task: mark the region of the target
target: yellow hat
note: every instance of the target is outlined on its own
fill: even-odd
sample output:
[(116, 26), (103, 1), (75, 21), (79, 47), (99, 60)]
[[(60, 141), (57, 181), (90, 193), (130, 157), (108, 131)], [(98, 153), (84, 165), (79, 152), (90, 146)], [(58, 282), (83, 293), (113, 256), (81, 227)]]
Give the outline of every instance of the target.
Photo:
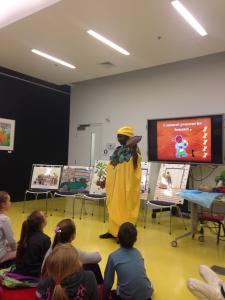
[(126, 136), (130, 137), (134, 136), (134, 132), (132, 127), (124, 126), (126, 127), (120, 127), (122, 128), (118, 129), (117, 134), (125, 135)]

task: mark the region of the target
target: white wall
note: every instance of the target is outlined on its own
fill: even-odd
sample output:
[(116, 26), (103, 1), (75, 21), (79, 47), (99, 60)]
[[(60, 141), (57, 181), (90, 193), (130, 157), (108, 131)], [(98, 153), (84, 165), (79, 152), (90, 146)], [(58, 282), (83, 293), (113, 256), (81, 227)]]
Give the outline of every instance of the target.
[(143, 161), (147, 159), (147, 150), (146, 123), (147, 119), (212, 114), (225, 113), (225, 52), (218, 54), (152, 68), (127, 73), (79, 83), (73, 86), (71, 97), (70, 126), (69, 157), (68, 162), (74, 165), (74, 157), (76, 149), (75, 140), (75, 129), (77, 124), (94, 123), (102, 123), (103, 128), (102, 147), (108, 142), (115, 141), (116, 131), (119, 127), (126, 125), (132, 125), (135, 129), (136, 134), (144, 136), (140, 145), (143, 157)]

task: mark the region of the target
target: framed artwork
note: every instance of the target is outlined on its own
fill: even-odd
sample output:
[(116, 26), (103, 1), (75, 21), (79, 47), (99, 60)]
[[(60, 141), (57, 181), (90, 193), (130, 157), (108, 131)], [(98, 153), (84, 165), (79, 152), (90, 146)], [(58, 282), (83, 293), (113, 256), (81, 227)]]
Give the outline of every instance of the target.
[(0, 150), (13, 151), (14, 149), (14, 143), (15, 125), (15, 120), (0, 118)]
[(189, 173), (190, 165), (186, 164), (162, 164), (160, 168), (157, 184), (155, 191), (154, 200), (156, 200), (173, 203), (179, 204), (183, 204), (183, 198), (181, 198), (178, 194), (182, 190), (186, 188)]
[(59, 191), (61, 192), (82, 193), (88, 193), (90, 188), (91, 174), (92, 169), (91, 167), (77, 166), (65, 166), (64, 165), (60, 184), (60, 188)]
[(141, 162), (141, 200), (148, 200), (149, 184), (150, 171), (151, 163), (149, 162)]
[(30, 189), (33, 190), (58, 190), (61, 178), (62, 170), (63, 166), (61, 165), (49, 165), (35, 164), (32, 166), (32, 170), (30, 184)]
[(106, 169), (109, 162), (110, 161), (97, 160), (95, 163), (94, 168), (92, 173), (92, 177), (90, 189), (90, 194), (94, 194), (101, 195), (105, 194), (105, 190), (106, 174)]

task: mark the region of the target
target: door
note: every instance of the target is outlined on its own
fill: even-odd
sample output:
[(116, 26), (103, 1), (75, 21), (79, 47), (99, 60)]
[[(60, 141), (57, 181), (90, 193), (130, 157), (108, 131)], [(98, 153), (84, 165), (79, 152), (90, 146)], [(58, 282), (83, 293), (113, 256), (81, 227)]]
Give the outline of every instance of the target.
[(101, 155), (102, 133), (102, 124), (86, 124), (82, 125), (78, 125), (76, 129), (75, 144), (75, 165), (86, 166), (93, 166), (95, 161), (101, 159)]

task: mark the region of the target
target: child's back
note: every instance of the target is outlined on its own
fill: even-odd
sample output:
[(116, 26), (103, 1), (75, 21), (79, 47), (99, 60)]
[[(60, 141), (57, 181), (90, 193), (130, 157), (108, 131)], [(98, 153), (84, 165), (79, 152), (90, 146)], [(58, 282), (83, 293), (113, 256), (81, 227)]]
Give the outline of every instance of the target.
[(109, 255), (108, 262), (105, 271), (104, 282), (104, 286), (107, 290), (108, 285), (111, 289), (112, 284), (111, 279), (115, 270), (118, 280), (118, 293), (122, 299), (127, 299), (138, 300), (142, 299), (145, 300), (149, 298), (152, 293), (152, 289), (151, 284), (146, 274), (144, 264), (144, 260), (140, 252), (135, 248), (125, 249), (127, 248), (120, 248)]
[(37, 288), (37, 295), (39, 299), (46, 300), (57, 300), (68, 299), (75, 300), (73, 299), (86, 300), (100, 300), (98, 291), (97, 284), (94, 274), (90, 271), (84, 271), (81, 264), (77, 250), (70, 244), (62, 244), (57, 246), (56, 246), (46, 260), (46, 277), (39, 284)]
[(21, 234), (20, 240), (18, 246), (17, 254), (16, 259), (16, 273), (23, 274), (23, 275), (39, 277), (41, 273), (41, 269), (42, 263), (46, 253), (49, 248), (51, 243), (50, 239), (47, 235), (43, 233), (43, 229), (46, 224), (46, 219), (42, 212), (35, 211), (31, 213), (31, 214), (23, 224)]
[(144, 265), (144, 260), (140, 252), (135, 248), (133, 248), (133, 245), (136, 240), (137, 235), (137, 231), (133, 224), (129, 223), (125, 223), (121, 225), (119, 231), (118, 236), (121, 247), (117, 250), (111, 253), (109, 256), (104, 276), (104, 299), (108, 299), (109, 293), (113, 285), (115, 272), (116, 272), (118, 281), (117, 289), (116, 294), (120, 297), (119, 299), (146, 300), (150, 299), (153, 292), (153, 289), (149, 280), (147, 276), (146, 271)]

